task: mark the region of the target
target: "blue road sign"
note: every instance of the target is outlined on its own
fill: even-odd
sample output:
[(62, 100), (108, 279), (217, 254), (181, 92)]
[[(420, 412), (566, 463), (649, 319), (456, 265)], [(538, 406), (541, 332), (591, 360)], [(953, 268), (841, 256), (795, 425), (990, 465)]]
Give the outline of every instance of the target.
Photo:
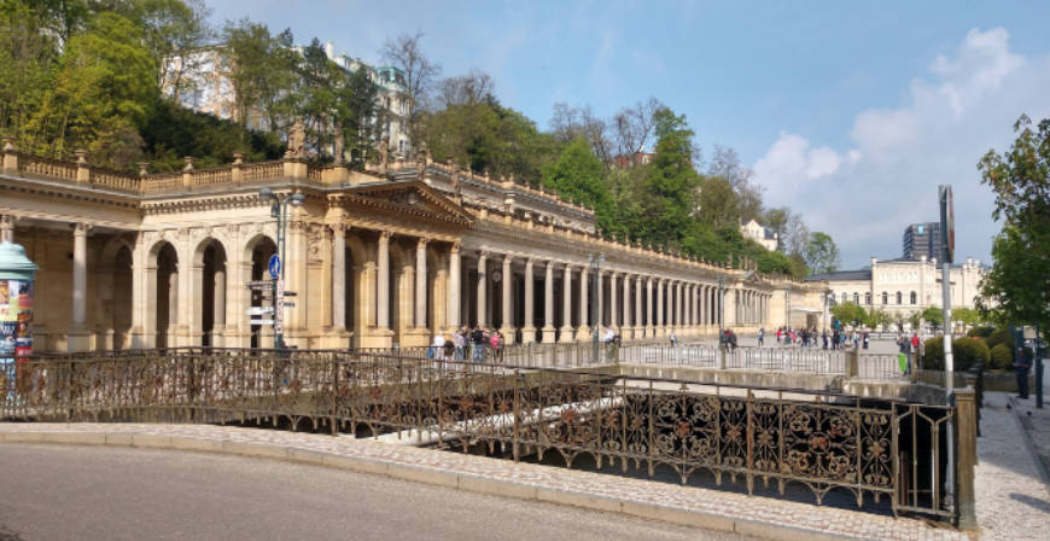
[(281, 261), (277, 254), (273, 254), (270, 258), (268, 262), (268, 268), (271, 278), (276, 279), (279, 277), (281, 270)]

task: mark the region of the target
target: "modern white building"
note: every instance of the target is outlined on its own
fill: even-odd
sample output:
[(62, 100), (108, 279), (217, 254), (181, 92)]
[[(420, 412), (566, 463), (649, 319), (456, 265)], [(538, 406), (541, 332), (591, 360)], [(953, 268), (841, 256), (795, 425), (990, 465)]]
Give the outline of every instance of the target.
[(777, 249), (778, 241), (778, 234), (774, 231), (761, 225), (756, 220), (752, 219), (747, 223), (740, 226), (740, 232), (746, 238), (753, 240), (761, 245), (769, 251), (773, 251)]
[[(834, 272), (809, 276), (806, 281), (825, 281), (833, 299), (832, 304), (853, 302), (867, 309), (876, 308), (892, 314), (901, 314), (906, 316), (931, 306), (943, 308), (942, 295), (942, 270), (935, 259), (928, 259), (923, 255), (919, 260), (897, 259), (882, 261), (872, 257), (870, 268)], [(979, 284), (985, 272), (976, 259), (968, 258), (961, 264), (952, 266), (950, 270), (950, 282), (952, 307), (974, 308), (979, 294)]]

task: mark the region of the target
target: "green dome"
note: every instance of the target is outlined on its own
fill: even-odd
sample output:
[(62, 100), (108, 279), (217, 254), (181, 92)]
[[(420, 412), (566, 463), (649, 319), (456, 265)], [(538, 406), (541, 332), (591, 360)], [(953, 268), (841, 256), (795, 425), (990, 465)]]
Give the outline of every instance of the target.
[(33, 280), (38, 266), (25, 256), (25, 249), (20, 245), (8, 242), (4, 242), (0, 244), (0, 279), (22, 280), (29, 281)]

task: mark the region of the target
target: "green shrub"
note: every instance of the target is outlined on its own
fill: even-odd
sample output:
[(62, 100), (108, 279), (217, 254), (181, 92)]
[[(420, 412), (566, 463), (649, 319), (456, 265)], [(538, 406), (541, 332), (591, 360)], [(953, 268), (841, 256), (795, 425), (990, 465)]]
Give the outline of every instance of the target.
[(1006, 328), (999, 328), (989, 335), (987, 339), (987, 344), (990, 349), (1000, 344), (1006, 344), (1011, 350), (1014, 346), (1013, 338), (1008, 329)]
[(1011, 369), (1013, 364), (1013, 357), (1012, 350), (1008, 345), (1001, 343), (990, 349), (990, 368), (994, 369), (1005, 370)]
[(970, 329), (967, 336), (984, 338), (986, 339), (993, 334), (996, 330), (994, 326), (978, 326)]
[[(952, 343), (954, 367), (954, 371), (966, 371), (979, 361), (987, 367), (990, 359), (990, 350), (982, 339), (969, 337), (956, 338)], [(937, 337), (926, 340), (925, 345), (925, 354), (921, 363), (922, 369), (935, 370), (944, 370), (943, 337)]]
[(924, 346), (924, 356), (922, 357), (921, 366), (923, 369), (934, 370), (943, 370), (944, 366), (943, 351), (943, 337), (934, 337), (925, 341)]
[(953, 349), (954, 369), (957, 371), (966, 371), (978, 363), (980, 363), (987, 367), (990, 359), (990, 351), (984, 340), (977, 338), (964, 337), (953, 340)]

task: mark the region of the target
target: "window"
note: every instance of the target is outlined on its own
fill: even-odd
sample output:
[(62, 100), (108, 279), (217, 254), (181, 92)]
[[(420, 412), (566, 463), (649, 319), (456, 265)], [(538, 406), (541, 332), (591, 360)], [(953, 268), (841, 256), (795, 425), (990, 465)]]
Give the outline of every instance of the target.
[(884, 305), (888, 304), (888, 294), (887, 292), (883, 292), (882, 295), (882, 304)]
[(914, 305), (917, 304), (917, 296), (916, 292), (912, 291), (910, 294), (910, 304)]
[(896, 303), (897, 305), (901, 305), (902, 303), (902, 294), (899, 290), (897, 293), (896, 291)]
[(847, 293), (843, 292), (841, 296), (842, 300), (842, 303), (844, 303), (848, 302), (848, 298)]
[(859, 293), (856, 293), (856, 291), (853, 295), (853, 303), (855, 304), (859, 304)]
[(872, 295), (870, 292), (866, 292), (865, 295), (865, 304), (867, 305), (871, 305), (872, 303)]

